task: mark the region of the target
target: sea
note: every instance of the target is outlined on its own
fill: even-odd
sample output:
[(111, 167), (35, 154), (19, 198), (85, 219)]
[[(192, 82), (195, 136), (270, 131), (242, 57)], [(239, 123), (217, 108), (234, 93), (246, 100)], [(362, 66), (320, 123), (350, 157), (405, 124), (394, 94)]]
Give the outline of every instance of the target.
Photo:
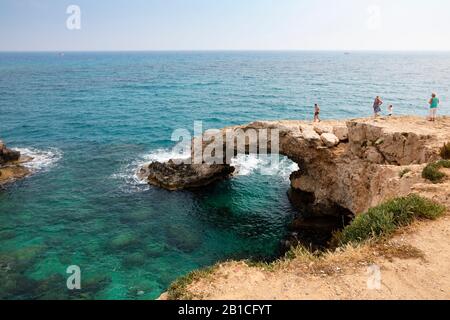
[[(372, 116), (374, 99), (378, 94), (384, 101), (383, 114), (389, 104), (394, 105), (394, 114), (427, 116), (427, 99), (436, 91), (441, 101), (440, 114), (450, 114), (450, 52), (314, 52), (298, 51), (276, 52), (187, 52), (78, 52), (0, 53), (0, 138), (9, 146), (34, 159), (27, 164), (33, 175), (0, 190), (0, 299), (156, 299), (176, 279), (192, 271), (221, 261), (241, 259), (271, 261), (279, 256), (281, 243), (296, 212), (288, 201), (289, 175), (299, 167), (284, 157), (275, 168), (256, 156), (241, 156), (234, 160), (238, 173), (232, 178), (198, 190), (171, 192), (153, 187), (138, 179), (136, 174), (141, 165), (154, 161), (164, 161), (174, 157), (172, 133), (179, 128), (193, 131), (194, 121), (201, 121), (204, 130), (262, 120), (312, 120), (315, 102), (321, 105), (321, 119), (342, 119)], [(81, 273), (81, 290), (69, 290), (67, 286), (72, 266), (78, 266)]]

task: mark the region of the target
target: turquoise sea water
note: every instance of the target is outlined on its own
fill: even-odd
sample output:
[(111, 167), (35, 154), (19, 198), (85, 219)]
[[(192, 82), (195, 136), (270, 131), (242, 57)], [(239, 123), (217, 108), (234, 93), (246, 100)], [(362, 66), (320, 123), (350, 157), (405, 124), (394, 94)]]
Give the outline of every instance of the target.
[[(169, 192), (150, 187), (137, 181), (134, 174), (142, 163), (170, 158), (171, 134), (178, 127), (192, 130), (194, 121), (202, 120), (205, 130), (263, 119), (311, 119), (314, 102), (321, 105), (323, 119), (371, 116), (374, 96), (381, 95), (387, 104), (393, 103), (397, 114), (427, 114), (427, 99), (433, 90), (439, 94), (442, 105), (440, 113), (449, 113), (450, 53), (354, 53), (347, 55), (337, 52), (157, 52), (151, 53), (67, 53), (63, 56), (53, 53), (0, 53), (0, 136), (8, 145), (36, 158), (30, 165), (35, 175), (0, 191), (0, 298), (15, 299), (83, 298), (88, 299), (155, 299), (174, 279), (194, 269), (227, 259), (238, 258), (270, 259), (275, 256), (294, 212), (287, 199), (288, 175), (296, 166), (284, 159), (271, 177), (259, 174), (260, 163), (252, 158), (240, 159), (241, 173), (234, 178), (194, 192)], [(69, 292), (66, 288), (66, 267), (77, 264), (82, 270), (82, 292)]]

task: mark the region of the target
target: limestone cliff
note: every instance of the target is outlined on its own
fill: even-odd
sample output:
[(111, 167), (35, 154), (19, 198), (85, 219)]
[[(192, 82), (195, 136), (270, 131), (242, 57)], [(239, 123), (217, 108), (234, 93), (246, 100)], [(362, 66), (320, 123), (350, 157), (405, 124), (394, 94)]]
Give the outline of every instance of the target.
[[(426, 193), (431, 187), (421, 179), (421, 171), (426, 164), (439, 158), (439, 150), (445, 142), (450, 141), (450, 117), (442, 117), (435, 124), (418, 117), (391, 117), (374, 119), (354, 119), (346, 121), (325, 121), (319, 124), (313, 124), (301, 121), (288, 121), (256, 122), (246, 125), (226, 129), (233, 130), (266, 129), (269, 133), (275, 129), (279, 132), (279, 152), (299, 164), (300, 170), (291, 174), (291, 183), (293, 190), (309, 194), (311, 201), (316, 208), (338, 206), (356, 215), (390, 198), (408, 194), (414, 191), (422, 191)], [(174, 190), (205, 185), (213, 181), (216, 173), (221, 178), (229, 175), (232, 171), (227, 164), (209, 166), (205, 164), (201, 165), (201, 171), (191, 167), (189, 179), (179, 179), (181, 173), (171, 164), (153, 164), (143, 168), (141, 174), (149, 178), (149, 182), (160, 187)], [(439, 201), (448, 203), (448, 193), (430, 193), (434, 197), (440, 197)], [(190, 165), (186, 164), (181, 167), (185, 172)], [(203, 142), (204, 151), (210, 142)], [(253, 152), (247, 148), (245, 152)], [(204, 141), (211, 141), (205, 137)]]

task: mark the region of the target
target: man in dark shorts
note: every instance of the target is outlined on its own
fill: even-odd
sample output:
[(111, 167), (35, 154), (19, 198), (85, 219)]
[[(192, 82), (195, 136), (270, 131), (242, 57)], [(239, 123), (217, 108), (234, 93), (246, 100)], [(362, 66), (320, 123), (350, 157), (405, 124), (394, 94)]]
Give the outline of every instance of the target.
[(379, 96), (378, 95), (375, 99), (373, 106), (374, 112), (374, 116), (375, 118), (379, 116), (379, 114), (381, 111), (381, 104), (382, 106), (383, 102)]
[(315, 104), (314, 109), (314, 122), (320, 122), (320, 117), (319, 119), (320, 112), (320, 108), (318, 104)]

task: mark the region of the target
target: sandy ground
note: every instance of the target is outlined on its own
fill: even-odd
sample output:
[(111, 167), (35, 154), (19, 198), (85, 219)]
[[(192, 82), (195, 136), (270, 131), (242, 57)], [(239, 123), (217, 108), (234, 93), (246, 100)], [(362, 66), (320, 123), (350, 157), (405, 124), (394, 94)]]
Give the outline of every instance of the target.
[[(396, 255), (397, 257), (375, 254), (375, 258), (364, 258), (365, 254), (371, 256), (370, 246), (359, 252), (336, 254), (328, 260), (327, 267), (311, 268), (313, 263), (305, 269), (304, 262), (299, 264), (294, 260), (278, 270), (272, 271), (256, 267), (250, 267), (241, 262), (232, 262), (221, 265), (217, 271), (209, 277), (193, 283), (189, 286), (189, 290), (196, 298), (212, 300), (221, 299), (257, 299), (277, 300), (330, 299), (335, 300), (346, 299), (450, 299), (450, 218), (449, 214), (436, 221), (418, 222), (393, 238), (389, 244), (398, 246), (407, 245), (417, 249), (420, 254), (409, 256)], [(347, 262), (354, 260), (353, 265)]]

